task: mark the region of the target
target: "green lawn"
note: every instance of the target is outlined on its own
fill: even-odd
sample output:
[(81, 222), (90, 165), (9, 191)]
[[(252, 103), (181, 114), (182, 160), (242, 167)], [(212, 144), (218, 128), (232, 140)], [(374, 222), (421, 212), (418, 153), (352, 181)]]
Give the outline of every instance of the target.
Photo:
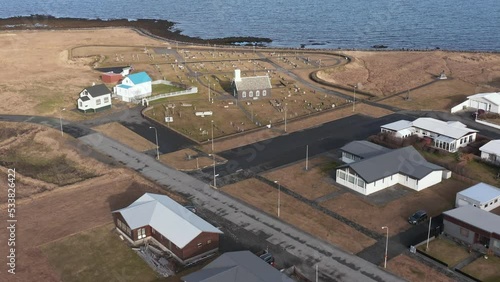
[(158, 278), (155, 272), (132, 250), (126, 246), (112, 230), (114, 224), (109, 224), (89, 231), (85, 231), (42, 246), (43, 253), (47, 256), (50, 263), (56, 270), (60, 274), (62, 281), (153, 281)]
[(160, 94), (167, 93), (175, 92), (185, 90), (185, 89), (178, 87), (170, 85), (164, 84), (153, 84), (152, 87), (152, 95), (156, 95)]
[(439, 238), (429, 242), (429, 248), (426, 252), (426, 244), (423, 244), (418, 247), (418, 249), (437, 259), (446, 263), (451, 267), (455, 265), (469, 256), (469, 254), (465, 248), (465, 247), (458, 245), (452, 241), (444, 238)]
[(473, 262), (461, 269), (464, 272), (482, 281), (489, 282), (500, 281), (500, 258), (495, 256), (488, 256), (488, 259), (481, 257), (477, 259)]

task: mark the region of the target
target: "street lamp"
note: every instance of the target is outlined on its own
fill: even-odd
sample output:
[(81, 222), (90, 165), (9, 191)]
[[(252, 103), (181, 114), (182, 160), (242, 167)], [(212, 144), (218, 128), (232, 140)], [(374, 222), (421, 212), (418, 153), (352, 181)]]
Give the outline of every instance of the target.
[(353, 113), (355, 110), (356, 96), (355, 97), (356, 91), (357, 86), (355, 85), (353, 89), (353, 98), (354, 96), (353, 105)]
[(382, 229), (386, 229), (386, 244), (384, 260), (384, 268), (386, 268), (387, 262), (388, 245), (388, 241), (389, 229), (387, 226), (383, 226)]
[(156, 159), (159, 160), (159, 151), (158, 138), (157, 129), (155, 127), (151, 126), (148, 128), (153, 129), (155, 130), (156, 146)]
[(211, 145), (212, 155), (214, 152), (214, 122), (212, 119), (211, 124)]
[(284, 115), (284, 130), (286, 134), (287, 131), (287, 105), (285, 102)]
[(62, 111), (65, 111), (65, 108), (63, 108), (62, 110), (61, 108), (60, 115), (60, 126), (61, 136), (65, 135), (64, 134), (63, 130), (62, 117)]
[(216, 181), (216, 177), (220, 176), (218, 175), (220, 174), (216, 174), (216, 169), (215, 154), (212, 154), (213, 158), (213, 174), (214, 188), (217, 189)]
[(280, 181), (274, 181), (274, 183), (278, 184), (278, 196), (277, 211), (277, 216), (280, 217), (280, 194), (281, 186), (279, 182)]

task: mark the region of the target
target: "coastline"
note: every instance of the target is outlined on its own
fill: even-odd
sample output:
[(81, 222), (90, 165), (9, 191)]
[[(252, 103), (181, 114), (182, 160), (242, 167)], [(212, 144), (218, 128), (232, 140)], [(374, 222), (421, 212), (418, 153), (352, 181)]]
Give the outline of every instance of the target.
[(148, 35), (161, 38), (165, 40), (176, 41), (185, 43), (229, 45), (245, 44), (262, 46), (273, 41), (269, 38), (249, 37), (230, 37), (224, 38), (202, 39), (198, 37), (192, 37), (181, 34), (182, 31), (174, 29), (176, 23), (166, 20), (142, 19), (135, 20), (121, 19), (106, 20), (96, 19), (74, 18), (58, 18), (46, 15), (32, 15), (28, 16), (13, 17), (0, 19), (0, 29), (4, 31), (15, 30), (54, 30), (71, 29), (94, 28), (125, 27), (136, 29)]

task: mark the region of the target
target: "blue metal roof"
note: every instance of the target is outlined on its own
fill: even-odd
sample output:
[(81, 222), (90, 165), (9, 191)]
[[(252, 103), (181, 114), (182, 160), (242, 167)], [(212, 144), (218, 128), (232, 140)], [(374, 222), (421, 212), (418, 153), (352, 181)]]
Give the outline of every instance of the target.
[(135, 85), (140, 84), (145, 82), (149, 82), (152, 80), (146, 72), (140, 72), (134, 74), (128, 75), (128, 77)]

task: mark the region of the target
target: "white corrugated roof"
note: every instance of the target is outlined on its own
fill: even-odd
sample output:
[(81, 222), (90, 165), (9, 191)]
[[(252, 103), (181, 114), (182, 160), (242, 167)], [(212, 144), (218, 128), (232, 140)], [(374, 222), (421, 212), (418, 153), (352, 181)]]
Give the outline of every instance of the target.
[(410, 128), (412, 127), (412, 122), (411, 122), (407, 120), (401, 120), (394, 122), (382, 126), (380, 127), (392, 130), (397, 131)]
[(492, 140), (479, 148), (480, 151), (492, 154), (500, 155), (500, 140)]
[(451, 210), (442, 213), (478, 228), (483, 230), (487, 232), (493, 233), (500, 234), (500, 216), (469, 205), (467, 205)]
[(438, 134), (454, 138), (454, 139), (458, 139), (472, 132), (478, 132), (477, 130), (466, 128), (468, 127), (463, 127), (456, 123), (450, 123), (435, 119), (431, 118), (419, 118), (412, 122), (413, 127), (415, 127), (429, 131), (434, 132)]
[(469, 96), (467, 98), (471, 100), (476, 100), (480, 101), (485, 100), (491, 103), (498, 105), (500, 105), (500, 92), (494, 92), (490, 93), (481, 93)]
[(173, 243), (180, 248), (184, 247), (202, 232), (209, 232), (222, 234), (221, 231), (190, 211), (167, 196), (149, 193), (146, 193), (127, 207), (116, 211), (120, 213), (131, 229), (135, 229), (141, 227), (149, 225)]
[(475, 200), (479, 201), (481, 204), (490, 202), (493, 199), (500, 197), (500, 188), (495, 187), (481, 182), (466, 189), (460, 192), (459, 193), (459, 194)]

